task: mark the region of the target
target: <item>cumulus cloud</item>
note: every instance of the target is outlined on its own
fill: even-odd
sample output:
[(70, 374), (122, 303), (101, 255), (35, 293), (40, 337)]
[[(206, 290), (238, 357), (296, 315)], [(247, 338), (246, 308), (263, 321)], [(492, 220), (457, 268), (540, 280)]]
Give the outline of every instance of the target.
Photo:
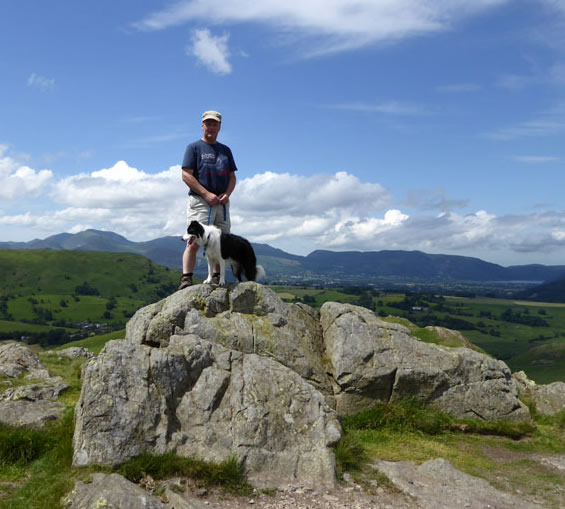
[(207, 68), (211, 71), (218, 74), (230, 74), (233, 70), (228, 60), (230, 53), (228, 46), (229, 35), (225, 34), (221, 36), (215, 36), (207, 29), (200, 29), (194, 31), (191, 44), (186, 47), (186, 54), (194, 56)]
[(45, 169), (36, 171), (25, 165), (21, 165), (18, 161), (8, 155), (8, 147), (5, 145), (0, 145), (0, 198), (7, 200), (12, 200), (20, 196), (38, 196), (50, 182), (53, 176), (52, 171)]
[[(422, 207), (414, 214), (396, 206), (390, 192), (378, 183), (364, 182), (351, 173), (320, 174), (307, 177), (285, 173), (265, 172), (240, 179), (232, 198), (232, 230), (254, 242), (267, 243), (294, 254), (306, 254), (315, 249), (352, 250), (373, 250), (394, 249), (474, 256), (476, 252), (496, 254), (530, 253), (536, 256), (565, 250), (565, 212), (549, 212), (508, 216), (501, 216), (482, 210), (466, 214), (459, 214), (445, 204), (464, 205), (466, 201), (449, 199), (442, 190), (416, 191), (423, 199), (410, 205)], [(153, 175), (132, 167), (122, 160), (111, 167), (63, 178), (52, 184), (51, 201), (29, 211), (0, 215), (0, 224), (4, 228), (23, 228), (34, 237), (43, 237), (64, 231), (73, 233), (89, 228), (113, 231), (133, 240), (149, 240), (169, 235), (181, 235), (184, 229), (187, 190), (181, 180), (181, 170), (178, 165)], [(17, 174), (38, 177), (41, 173), (28, 168), (18, 174), (20, 166), (4, 155), (0, 160), (0, 171), (3, 181)], [(429, 214), (430, 210), (442, 210), (437, 215)]]
[(320, 54), (353, 49), (380, 42), (394, 41), (413, 36), (447, 30), (458, 20), (504, 4), (510, 0), (422, 0), (311, 0), (263, 0), (257, 3), (246, 0), (179, 0), (160, 10), (152, 13), (133, 25), (140, 30), (160, 30), (189, 22), (202, 21), (218, 24), (253, 23), (263, 23), (282, 33), (311, 38), (310, 54)]

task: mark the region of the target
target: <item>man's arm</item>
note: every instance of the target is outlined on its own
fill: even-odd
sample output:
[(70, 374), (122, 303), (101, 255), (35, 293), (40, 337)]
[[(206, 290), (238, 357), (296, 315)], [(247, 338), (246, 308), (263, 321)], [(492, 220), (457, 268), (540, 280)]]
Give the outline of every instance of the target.
[(182, 168), (182, 179), (185, 184), (194, 192), (199, 195), (203, 197), (206, 202), (210, 205), (218, 205), (220, 202), (219, 197), (202, 186), (194, 176), (194, 169), (190, 168)]

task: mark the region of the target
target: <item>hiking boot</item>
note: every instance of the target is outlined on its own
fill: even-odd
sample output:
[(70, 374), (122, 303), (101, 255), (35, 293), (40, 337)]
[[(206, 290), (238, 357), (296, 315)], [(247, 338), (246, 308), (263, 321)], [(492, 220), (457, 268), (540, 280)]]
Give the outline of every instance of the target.
[(219, 285), (220, 281), (220, 274), (218, 273), (213, 273), (210, 283), (210, 284), (215, 285)]
[(192, 278), (192, 274), (184, 274), (181, 279), (178, 287), (176, 291), (181, 290), (187, 287), (192, 286), (193, 283)]

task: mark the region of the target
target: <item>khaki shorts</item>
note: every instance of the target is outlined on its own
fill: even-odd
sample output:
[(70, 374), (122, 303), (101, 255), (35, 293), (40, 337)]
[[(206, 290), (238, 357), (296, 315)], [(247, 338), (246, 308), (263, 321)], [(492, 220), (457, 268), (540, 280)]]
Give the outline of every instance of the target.
[(223, 205), (210, 206), (202, 197), (195, 195), (189, 195), (189, 198), (187, 208), (187, 226), (193, 219), (205, 225), (214, 225), (224, 232), (229, 234), (231, 226), (229, 210), (229, 204)]

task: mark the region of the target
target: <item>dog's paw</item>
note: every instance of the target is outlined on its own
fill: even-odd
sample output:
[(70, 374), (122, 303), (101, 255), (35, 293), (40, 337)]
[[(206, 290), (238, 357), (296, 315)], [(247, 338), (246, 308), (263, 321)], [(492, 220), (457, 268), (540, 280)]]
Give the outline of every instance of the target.
[(203, 283), (204, 284), (210, 284), (212, 283), (212, 279), (210, 278), (208, 278), (204, 280)]

